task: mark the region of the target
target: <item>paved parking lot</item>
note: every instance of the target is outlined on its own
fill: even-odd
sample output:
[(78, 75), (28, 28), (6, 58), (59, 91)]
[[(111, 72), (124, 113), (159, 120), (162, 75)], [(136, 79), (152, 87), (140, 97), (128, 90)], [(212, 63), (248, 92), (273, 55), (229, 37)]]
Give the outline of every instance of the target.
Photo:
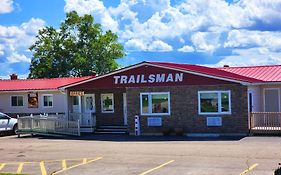
[(172, 175), (177, 174), (194, 175), (228, 175), (252, 174), (257, 175), (273, 175), (273, 171), (278, 167), (278, 163), (281, 162), (281, 137), (257, 137), (235, 138), (198, 138), (176, 137), (143, 137), (121, 136), (103, 136), (84, 136), (80, 138), (25, 137), (19, 138), (12, 136), (0, 137), (0, 172), (35, 174), (47, 175), (52, 173), (57, 174), (73, 175), (80, 174), (133, 174), (140, 175), (151, 174)]

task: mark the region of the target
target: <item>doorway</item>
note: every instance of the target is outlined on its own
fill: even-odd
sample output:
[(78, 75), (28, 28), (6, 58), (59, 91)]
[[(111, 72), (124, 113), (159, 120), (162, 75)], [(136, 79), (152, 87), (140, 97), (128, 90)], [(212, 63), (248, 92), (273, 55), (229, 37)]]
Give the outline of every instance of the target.
[(84, 99), (84, 113), (94, 113), (96, 112), (95, 101), (95, 94), (85, 94)]

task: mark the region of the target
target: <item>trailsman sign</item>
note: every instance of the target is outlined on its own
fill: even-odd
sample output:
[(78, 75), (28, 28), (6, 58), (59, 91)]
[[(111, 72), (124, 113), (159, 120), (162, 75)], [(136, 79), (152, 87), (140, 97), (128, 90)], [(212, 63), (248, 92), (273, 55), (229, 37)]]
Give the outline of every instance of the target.
[(183, 80), (183, 73), (163, 73), (159, 74), (151, 74), (145, 75), (147, 74), (129, 75), (124, 75), (114, 76), (114, 84), (132, 84), (147, 83), (151, 83), (151, 84), (155, 83), (159, 83), (176, 82), (182, 82)]

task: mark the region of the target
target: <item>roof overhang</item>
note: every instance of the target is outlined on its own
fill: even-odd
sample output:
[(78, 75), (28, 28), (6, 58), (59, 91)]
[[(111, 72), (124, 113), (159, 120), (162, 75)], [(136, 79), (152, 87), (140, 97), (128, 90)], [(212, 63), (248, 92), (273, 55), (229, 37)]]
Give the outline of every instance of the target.
[(38, 92), (60, 92), (60, 90), (58, 89), (48, 89), (44, 90), (5, 90), (1, 91), (0, 89), (0, 93), (23, 93)]
[(158, 65), (147, 62), (142, 62), (128, 67), (122, 68), (120, 69), (106, 74), (92, 78), (75, 83), (64, 86), (59, 87), (60, 90), (63, 90), (72, 87), (89, 82), (96, 80), (113, 75), (132, 69), (143, 66), (151, 66), (161, 68), (178, 71), (191, 74), (205, 77), (212, 78), (225, 81), (236, 83), (244, 85), (252, 84), (250, 82), (238, 80), (222, 77), (206, 74), (193, 71), (186, 70), (178, 68), (169, 67), (169, 66)]

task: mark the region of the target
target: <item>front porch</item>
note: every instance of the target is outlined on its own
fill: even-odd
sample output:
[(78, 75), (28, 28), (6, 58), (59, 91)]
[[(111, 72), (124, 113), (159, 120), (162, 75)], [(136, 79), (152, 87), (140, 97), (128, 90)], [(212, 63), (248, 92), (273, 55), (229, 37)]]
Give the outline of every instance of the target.
[(251, 112), (250, 115), (250, 134), (281, 134), (281, 112)]
[(126, 88), (118, 88), (116, 89), (89, 89), (69, 90), (68, 94), (68, 119), (71, 121), (77, 121), (79, 120), (81, 132), (95, 133), (107, 131), (110, 132), (115, 130), (115, 128), (119, 128), (118, 132), (122, 131), (124, 130), (127, 134), (127, 105)]

